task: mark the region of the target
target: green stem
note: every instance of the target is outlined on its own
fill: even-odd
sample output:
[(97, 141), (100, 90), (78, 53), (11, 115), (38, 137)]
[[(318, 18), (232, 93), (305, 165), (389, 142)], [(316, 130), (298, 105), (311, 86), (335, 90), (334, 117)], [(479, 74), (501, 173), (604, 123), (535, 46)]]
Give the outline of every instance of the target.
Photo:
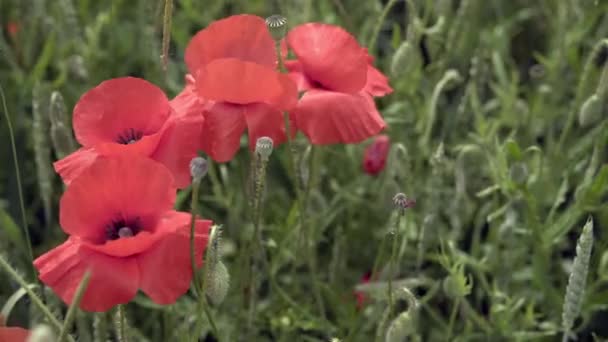
[(450, 340), (452, 336), (453, 328), (457, 314), (461, 299), (457, 298), (452, 309), (449, 320), (448, 329), (446, 340)]
[(163, 69), (166, 73), (167, 70), (169, 53), (169, 47), (171, 35), (172, 16), (173, 8), (173, 0), (164, 0), (164, 9), (162, 41), (162, 45), (161, 60)]
[(192, 273), (192, 280), (193, 278), (195, 292), (200, 296), (203, 296), (200, 285), (199, 280), (198, 273), (198, 269), (196, 265), (195, 246), (195, 228), (196, 216), (198, 204), (198, 199), (200, 184), (200, 179), (194, 179), (192, 185), (191, 209), (190, 230), (190, 254)]
[[(48, 320), (57, 330), (57, 331), (61, 331), (62, 325), (59, 321), (50, 311), (45, 305), (42, 300), (38, 297), (28, 285), (24, 279), (17, 273), (4, 258), (0, 254), (0, 267), (4, 269), (21, 287), (27, 291), (28, 295), (33, 303), (40, 309), (43, 314)], [(74, 341), (72, 338), (68, 336), (68, 341)]]
[(126, 320), (124, 306), (123, 304), (117, 306), (116, 311), (116, 315), (114, 319), (116, 333), (116, 337), (119, 342), (128, 342), (128, 339), (126, 325), (127, 325)]
[(388, 14), (391, 9), (397, 2), (396, 0), (389, 0), (385, 6), (377, 22), (373, 32), (367, 45), (369, 50), (373, 54), (376, 49), (375, 45), (380, 31)]
[(392, 315), (394, 303), (393, 302), (393, 286), (392, 282), (394, 277), (395, 267), (395, 261), (397, 252), (398, 230), (400, 226), (401, 218), (403, 214), (400, 212), (397, 217), (395, 225), (395, 230), (392, 232), (393, 236), (390, 264), (390, 269), (388, 283), (388, 288), (389, 310), (389, 315)]
[(71, 327), (78, 309), (80, 303), (87, 287), (91, 276), (91, 272), (87, 271), (84, 275), (77, 289), (67, 313), (57, 341), (59, 342), (63, 342), (67, 337), (68, 332)]
[[(23, 229), (27, 245), (27, 250), (32, 272), (32, 276), (37, 280), (35, 267), (33, 263), (34, 261), (31, 239), (27, 224), (21, 179), (18, 159), (14, 133), (7, 107), (5, 94), (2, 86), (0, 84), (0, 94), (2, 98), (3, 111), (7, 124), (11, 146), (15, 171), (21, 215)], [(44, 292), (44, 287), (40, 282), (42, 293)]]

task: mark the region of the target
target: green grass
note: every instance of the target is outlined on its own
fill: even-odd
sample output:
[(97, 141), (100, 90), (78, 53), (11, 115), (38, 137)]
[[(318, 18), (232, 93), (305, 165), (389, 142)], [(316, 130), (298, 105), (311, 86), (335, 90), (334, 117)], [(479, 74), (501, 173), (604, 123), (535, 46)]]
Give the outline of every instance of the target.
[[(212, 164), (209, 175), (201, 181), (198, 212), (223, 226), (223, 259), (232, 280), (225, 302), (210, 310), (222, 341), (235, 341), (246, 334), (254, 341), (374, 341), (399, 316), (411, 341), (554, 341), (562, 339), (562, 307), (578, 237), (587, 219), (593, 217), (595, 238), (580, 315), (572, 328), (582, 341), (607, 339), (608, 291), (608, 113), (606, 105), (581, 117), (581, 107), (593, 93), (606, 100), (608, 80), (600, 81), (607, 67), (608, 3), (604, 1), (407, 0), (415, 6), (415, 14), (401, 0), (385, 11), (381, 1), (341, 0), (325, 1), (175, 0), (167, 72), (161, 63), (163, 1), (0, 0), (0, 82), (5, 92), (20, 164), (28, 226), (36, 257), (65, 239), (57, 221), (58, 201), (64, 188), (50, 165), (58, 152), (49, 150), (48, 119), (50, 92), (60, 91), (69, 111), (84, 92), (106, 79), (129, 75), (146, 78), (174, 96), (184, 84), (183, 52), (191, 36), (212, 21), (237, 13), (284, 14), (291, 27), (309, 20), (337, 24), (352, 32), (363, 45), (374, 42), (375, 64), (389, 76), (394, 93), (377, 101), (393, 143), (387, 167), (379, 177), (369, 177), (360, 169), (364, 145), (310, 147), (302, 136), (294, 141), (296, 162), (303, 177), (307, 201), (298, 205), (287, 145), (276, 148), (269, 160), (260, 229), (265, 257), (255, 256), (254, 278), (258, 283), (255, 312), (249, 314), (247, 248), (256, 241), (248, 179), (251, 155), (245, 145), (230, 164)], [(200, 321), (203, 337), (212, 330), (196, 301), (188, 294), (171, 306), (158, 306), (142, 296), (124, 307), (128, 333), (133, 341), (182, 341)], [(0, 127), (0, 251), (29, 283), (34, 283), (23, 230), (7, 124), (3, 116)], [(103, 315), (74, 312), (75, 335), (88, 342), (99, 332), (113, 334), (111, 313)], [(45, 318), (27, 299), (16, 304), (8, 320), (9, 325), (33, 326)], [(393, 314), (387, 314), (389, 280), (393, 289), (409, 288), (419, 305), (402, 314), (411, 298), (396, 297)], [(370, 299), (358, 311), (353, 292), (364, 274), (376, 268), (377, 279), (362, 287)], [(13, 278), (0, 271), (0, 307), (21, 287)], [(391, 201), (398, 191), (416, 199), (416, 207), (407, 210), (401, 220)], [(45, 299), (59, 319), (68, 311), (49, 290)], [(405, 58), (394, 62), (394, 54), (406, 38), (411, 46)], [(184, 190), (177, 208), (188, 211), (190, 191)], [(15, 38), (5, 30), (8, 22), (17, 22), (20, 28)]]

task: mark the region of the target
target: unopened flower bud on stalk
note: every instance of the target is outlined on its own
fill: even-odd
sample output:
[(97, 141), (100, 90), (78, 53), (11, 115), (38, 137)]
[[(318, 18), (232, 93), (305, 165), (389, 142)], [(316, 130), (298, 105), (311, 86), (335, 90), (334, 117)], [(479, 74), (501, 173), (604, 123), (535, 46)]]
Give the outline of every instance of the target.
[(221, 260), (220, 247), (222, 229), (219, 225), (212, 228), (207, 248), (206, 255), (204, 273), (204, 293), (208, 300), (212, 305), (217, 306), (223, 302), (229, 290), (230, 276), (227, 268)]
[(199, 181), (207, 174), (209, 165), (206, 159), (201, 157), (196, 157), (191, 160), (190, 165), (190, 172), (193, 179), (193, 181)]
[(602, 115), (604, 104), (600, 97), (596, 94), (593, 94), (585, 101), (581, 107), (578, 118), (580, 126), (587, 126), (596, 122)]
[(265, 20), (266, 24), (271, 35), (275, 41), (279, 41), (285, 37), (287, 25), (287, 20), (284, 16), (277, 14), (269, 16)]
[(26, 341), (29, 342), (56, 342), (56, 337), (53, 331), (49, 326), (44, 324), (40, 324), (35, 327), (31, 330), (31, 334), (29, 336)]
[(273, 150), (273, 140), (269, 137), (259, 137), (256, 142), (255, 153), (261, 157), (263, 161), (267, 161), (271, 154)]

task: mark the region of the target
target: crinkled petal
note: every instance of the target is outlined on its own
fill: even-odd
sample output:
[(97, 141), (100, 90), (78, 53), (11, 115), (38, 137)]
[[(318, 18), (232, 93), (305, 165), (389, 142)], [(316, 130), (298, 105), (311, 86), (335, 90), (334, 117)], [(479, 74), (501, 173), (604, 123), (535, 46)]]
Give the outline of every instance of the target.
[(131, 155), (126, 156), (100, 157), (78, 177), (74, 179), (61, 198), (60, 207), (60, 220), (61, 226), (66, 233), (79, 237), (93, 243), (100, 244), (106, 241), (107, 227), (114, 220), (138, 220), (141, 230), (149, 230), (156, 226), (157, 221), (163, 212), (172, 208), (175, 200), (176, 191), (173, 178), (167, 169), (162, 165), (150, 159)]
[(374, 135), (381, 131), (386, 125), (376, 108), (371, 96), (363, 92), (356, 94), (349, 94), (319, 90), (310, 90), (300, 100), (296, 109), (293, 114), (296, 127), (303, 132), (313, 144), (357, 143)]
[(216, 103), (211, 106), (209, 110), (205, 115), (202, 138), (202, 150), (206, 153), (214, 160), (218, 162), (227, 162), (235, 155), (240, 146), (240, 139), (246, 127), (246, 123), (243, 113), (243, 105), (239, 105), (223, 103)]
[(168, 117), (170, 112), (168, 99), (161, 89), (142, 79), (130, 77), (124, 77), (109, 80), (103, 82), (83, 95), (75, 106), (73, 116), (73, 124), (76, 138), (83, 146), (88, 147), (101, 143), (114, 142), (134, 134), (144, 136), (156, 133), (161, 128)]
[(214, 22), (204, 29), (198, 32), (190, 41), (185, 52), (185, 61), (190, 72), (194, 74), (198, 69), (216, 59), (225, 58), (236, 58), (243, 61), (248, 61), (274, 68), (277, 60), (274, 42), (265, 24), (265, 20), (257, 16), (244, 14), (231, 16)]
[(163, 234), (157, 232), (151, 233), (147, 231), (143, 231), (131, 237), (123, 237), (113, 240), (109, 240), (102, 244), (94, 244), (86, 242), (82, 243), (90, 249), (109, 256), (120, 257), (127, 257), (147, 250), (156, 242), (163, 237)]
[(195, 79), (191, 74), (187, 74), (185, 78), (186, 80), (186, 85), (182, 91), (174, 98), (169, 102), (177, 117), (188, 116), (186, 117), (195, 116), (202, 116), (205, 108), (205, 101), (196, 93), (194, 83), (195, 85)]
[(53, 164), (55, 170), (61, 177), (64, 183), (67, 185), (85, 170), (97, 159), (99, 155), (94, 148), (81, 148)]
[(384, 96), (388, 94), (392, 93), (393, 89), (389, 86), (388, 79), (384, 74), (374, 67), (368, 64), (367, 81), (364, 90), (366, 92), (373, 96), (378, 97)]
[(25, 342), (30, 334), (28, 330), (18, 327), (0, 327), (0, 342)]
[(296, 60), (285, 61), (285, 65), (288, 71), (288, 74), (291, 79), (296, 85), (298, 91), (301, 92), (309, 90), (315, 88), (315, 86), (311, 80), (305, 75), (300, 62)]
[[(147, 251), (137, 256), (141, 277), (141, 289), (155, 302), (159, 304), (170, 304), (174, 302), (189, 289), (192, 278), (192, 271), (190, 251), (190, 213), (171, 212), (161, 220), (162, 230), (167, 232), (164, 238)], [(203, 253), (206, 247), (208, 239), (208, 232), (212, 221), (204, 220), (196, 220), (195, 229), (195, 257), (197, 266), (200, 267), (202, 263)]]
[(248, 129), (249, 145), (251, 150), (255, 149), (257, 139), (261, 137), (268, 137), (272, 139), (274, 146), (277, 146), (286, 140), (285, 129), (285, 124), (283, 115), (281, 111), (277, 110), (272, 107), (265, 104), (254, 104), (244, 106), (244, 114)]
[(196, 77), (196, 90), (199, 95), (208, 100), (238, 104), (264, 103), (274, 106), (278, 109), (286, 110), (292, 108), (297, 101), (297, 87), (287, 75), (276, 72), (273, 68), (249, 62), (245, 62), (232, 58), (215, 60), (199, 70)]
[(333, 25), (317, 23), (307, 23), (296, 27), (287, 34), (287, 43), (302, 64), (303, 70), (307, 77), (322, 85), (327, 89), (338, 92), (356, 93), (365, 87), (367, 75), (367, 54), (352, 35), (341, 28)]
[(43, 255), (34, 261), (34, 265), (38, 270), (41, 281), (51, 288), (69, 306), (77, 288), (87, 270), (91, 270), (91, 277), (81, 302), (80, 308), (87, 311), (101, 312), (106, 311), (117, 305), (129, 302), (136, 295), (140, 278), (138, 266), (136, 260), (132, 258), (120, 258), (108, 256), (89, 249), (81, 244), (74, 238), (70, 238), (61, 245)]
[(165, 131), (156, 151), (152, 155), (153, 159), (160, 162), (170, 170), (174, 178), (176, 187), (179, 188), (185, 188), (190, 184), (191, 178), (189, 165), (192, 158), (196, 157), (198, 149), (202, 149), (201, 137), (203, 128), (204, 119), (202, 115), (183, 116), (172, 119), (173, 123)]

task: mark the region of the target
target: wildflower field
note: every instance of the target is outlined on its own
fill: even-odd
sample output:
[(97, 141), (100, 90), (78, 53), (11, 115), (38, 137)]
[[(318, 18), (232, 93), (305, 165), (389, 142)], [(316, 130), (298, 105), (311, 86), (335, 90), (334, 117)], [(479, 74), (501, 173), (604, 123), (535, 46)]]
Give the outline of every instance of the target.
[(133, 0), (0, 0), (0, 342), (117, 341), (377, 341), (608, 341), (608, 0)]

